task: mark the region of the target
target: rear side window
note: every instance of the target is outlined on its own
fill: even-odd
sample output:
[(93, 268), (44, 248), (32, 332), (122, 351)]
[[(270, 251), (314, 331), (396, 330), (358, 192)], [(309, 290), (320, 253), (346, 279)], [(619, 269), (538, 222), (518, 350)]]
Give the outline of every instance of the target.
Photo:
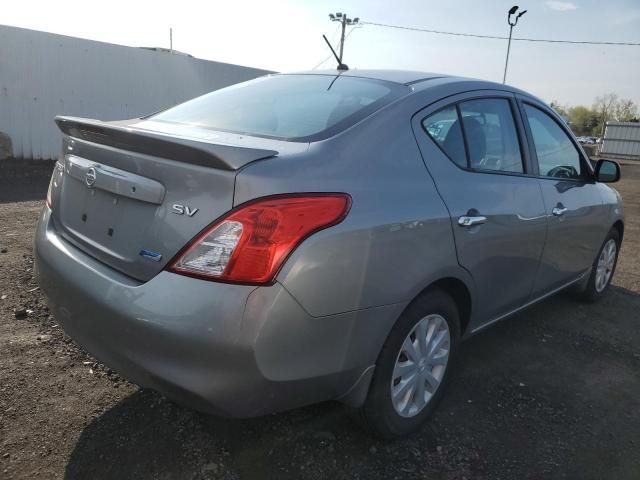
[(460, 105), (463, 127), (468, 149), (470, 167), (474, 169), (524, 173), (521, 153), (512, 113), (508, 99), (482, 99), (463, 102)]
[(423, 127), (429, 135), (447, 155), (452, 161), (461, 167), (466, 168), (467, 164), (464, 142), (461, 127), (458, 118), (457, 111), (455, 106), (451, 106), (439, 111), (423, 120)]
[(397, 98), (409, 92), (408, 86), (370, 79), (333, 75), (275, 75), (254, 80), (222, 89), (197, 98), (152, 116), (151, 120), (208, 128), (215, 130), (296, 141), (310, 141), (329, 136), (347, 128)]
[(470, 169), (522, 173), (524, 170), (518, 137), (509, 100), (496, 98), (465, 101), (442, 109), (423, 120), (423, 127), (429, 135), (452, 161), (461, 167)]
[(525, 111), (534, 145), (538, 162), (540, 175), (557, 178), (581, 178), (581, 171), (580, 154), (566, 132), (547, 114), (535, 107), (525, 104)]

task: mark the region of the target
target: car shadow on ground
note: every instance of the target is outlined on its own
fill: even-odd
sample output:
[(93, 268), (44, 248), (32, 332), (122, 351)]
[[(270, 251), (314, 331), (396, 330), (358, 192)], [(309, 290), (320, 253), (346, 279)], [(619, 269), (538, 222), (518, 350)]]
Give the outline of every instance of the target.
[(90, 478), (94, 479), (209, 478), (280, 478), (292, 468), (290, 462), (298, 441), (311, 452), (314, 448), (335, 450), (336, 439), (351, 428), (351, 438), (364, 436), (350, 421), (346, 408), (336, 403), (330, 402), (279, 414), (252, 419), (232, 419), (209, 416), (179, 406), (150, 390), (139, 390), (131, 395), (90, 423), (81, 435), (67, 465), (65, 479)]
[(564, 478), (639, 478), (640, 464), (632, 451), (640, 430), (640, 335), (637, 328), (640, 294), (614, 286), (602, 302), (587, 306), (562, 293), (466, 341), (446, 396), (427, 426), (414, 436), (392, 442), (382, 442), (370, 437), (352, 420), (347, 407), (331, 402), (247, 421), (213, 417), (182, 408), (151, 391), (139, 390), (91, 421), (80, 435), (67, 465), (65, 478), (119, 479), (134, 478), (422, 478), (427, 474), (442, 478), (553, 478), (561, 471)]

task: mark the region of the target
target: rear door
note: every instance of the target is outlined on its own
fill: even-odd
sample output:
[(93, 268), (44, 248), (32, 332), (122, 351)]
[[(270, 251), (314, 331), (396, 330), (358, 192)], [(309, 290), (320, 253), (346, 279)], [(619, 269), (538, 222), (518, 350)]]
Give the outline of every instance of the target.
[(522, 99), (519, 103), (528, 137), (535, 172), (538, 176), (545, 203), (545, 211), (548, 218), (548, 236), (541, 262), (541, 266), (533, 295), (540, 295), (558, 288), (574, 280), (590, 268), (607, 231), (612, 226), (607, 224), (607, 215), (590, 166), (582, 151), (577, 145), (564, 122), (545, 106), (527, 99)]
[(521, 142), (523, 132), (514, 97), (506, 92), (492, 91), (459, 95), (433, 105), (414, 116), (413, 127), (425, 162), (450, 213), (459, 263), (472, 274), (476, 287), (474, 307), (475, 328), (484, 323), (496, 320), (527, 302), (530, 298), (546, 236), (546, 222), (545, 209), (538, 180), (528, 175), (531, 167), (528, 153)]

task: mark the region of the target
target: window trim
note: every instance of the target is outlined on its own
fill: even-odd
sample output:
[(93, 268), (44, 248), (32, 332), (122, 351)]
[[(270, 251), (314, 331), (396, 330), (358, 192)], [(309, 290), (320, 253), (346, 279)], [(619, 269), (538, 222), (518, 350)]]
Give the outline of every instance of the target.
[(462, 120), (462, 115), (460, 105), (461, 102), (457, 102), (455, 105), (455, 109), (457, 118), (460, 128), (463, 141), (464, 149), (465, 153), (466, 169), (472, 171), (470, 170), (475, 170), (471, 167), (469, 147), (463, 121)]
[[(556, 113), (544, 105), (527, 98), (517, 97), (517, 104), (526, 134), (529, 147), (529, 151), (532, 161), (533, 170), (535, 171), (535, 178), (544, 180), (565, 181), (576, 183), (593, 183), (595, 179), (593, 170), (583, 151), (575, 139), (573, 134), (565, 123), (558, 118)], [(535, 108), (550, 117), (569, 139), (578, 154), (581, 170), (581, 176), (578, 178), (564, 178), (548, 176), (540, 174), (539, 165), (535, 144), (526, 112), (525, 104)]]
[[(533, 177), (530, 173), (532, 165), (531, 158), (527, 147), (528, 143), (525, 144), (526, 134), (515, 95), (510, 92), (492, 91), (490, 95), (483, 94), (481, 91), (463, 92), (455, 97), (461, 96), (463, 97), (452, 102), (435, 109), (427, 114), (420, 117), (419, 122), (421, 128), (429, 140), (434, 143), (452, 164), (459, 169), (471, 173), (477, 173), (502, 175), (524, 177)], [(516, 172), (503, 170), (481, 169), (471, 167), (467, 141), (464, 126), (460, 109), (460, 104), (470, 101), (483, 100), (493, 100), (503, 100), (508, 102), (518, 142), (523, 170), (522, 172)], [(441, 111), (451, 107), (455, 108), (458, 122), (459, 121), (465, 149), (465, 159), (466, 167), (462, 167), (453, 160), (435, 139), (433, 139), (426, 129), (423, 121)], [(504, 96), (499, 94), (504, 92)]]

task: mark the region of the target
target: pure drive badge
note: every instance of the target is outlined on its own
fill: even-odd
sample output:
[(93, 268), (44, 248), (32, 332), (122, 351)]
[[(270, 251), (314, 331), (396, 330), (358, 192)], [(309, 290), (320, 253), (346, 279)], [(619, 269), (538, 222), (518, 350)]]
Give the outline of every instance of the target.
[(150, 260), (152, 260), (158, 262), (162, 259), (162, 255), (159, 253), (151, 251), (146, 249), (142, 249), (139, 253), (139, 255)]

